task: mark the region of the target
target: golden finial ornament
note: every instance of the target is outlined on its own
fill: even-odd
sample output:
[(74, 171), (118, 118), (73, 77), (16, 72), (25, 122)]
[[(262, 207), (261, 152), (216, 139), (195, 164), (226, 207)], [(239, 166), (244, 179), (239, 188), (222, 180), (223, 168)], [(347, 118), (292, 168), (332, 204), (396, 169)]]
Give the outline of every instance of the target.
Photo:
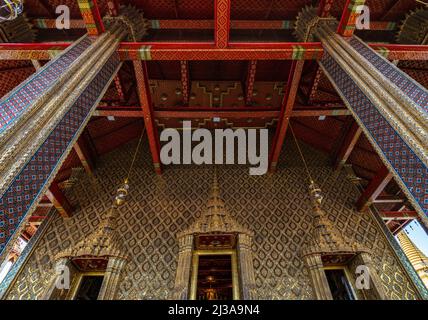
[(324, 197), (320, 188), (313, 180), (311, 180), (309, 188), (310, 195), (313, 202), (314, 202), (319, 206), (321, 205)]
[(118, 188), (114, 201), (114, 205), (115, 207), (119, 207), (123, 205), (126, 201), (126, 200), (128, 193), (129, 187), (128, 183), (128, 179), (125, 179), (125, 182)]

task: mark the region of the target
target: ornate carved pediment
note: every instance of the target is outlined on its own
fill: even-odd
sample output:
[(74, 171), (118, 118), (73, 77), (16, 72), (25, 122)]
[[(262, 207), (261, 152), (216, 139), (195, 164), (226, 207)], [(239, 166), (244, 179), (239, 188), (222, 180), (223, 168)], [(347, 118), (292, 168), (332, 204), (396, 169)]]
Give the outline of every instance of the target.
[(217, 179), (217, 175), (215, 171), (212, 187), (206, 209), (202, 214), (189, 228), (179, 233), (178, 236), (180, 238), (187, 235), (217, 233), (221, 233), (230, 234), (234, 233), (239, 234), (247, 234), (253, 237), (253, 232), (246, 228), (240, 224), (230, 216), (220, 195), (220, 191)]

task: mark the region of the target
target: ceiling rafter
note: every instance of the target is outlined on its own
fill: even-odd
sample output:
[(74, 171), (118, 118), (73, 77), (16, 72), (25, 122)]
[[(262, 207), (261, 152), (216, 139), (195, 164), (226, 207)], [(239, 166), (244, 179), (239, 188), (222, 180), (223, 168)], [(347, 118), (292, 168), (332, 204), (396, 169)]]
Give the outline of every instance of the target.
[(290, 119), (290, 116), (294, 107), (296, 99), (302, 73), (304, 64), (304, 61), (293, 61), (288, 80), (286, 86), (285, 93), (281, 109), (281, 113), (275, 134), (272, 144), (271, 152), (269, 158), (269, 167), (271, 172), (274, 172), (276, 169), (282, 147), (284, 142)]
[(392, 180), (393, 176), (384, 165), (372, 180), (371, 180), (369, 184), (361, 195), (357, 202), (356, 206), (359, 211), (363, 211), (367, 209), (371, 205), (377, 201), (379, 202), (380, 195), (390, 181)]

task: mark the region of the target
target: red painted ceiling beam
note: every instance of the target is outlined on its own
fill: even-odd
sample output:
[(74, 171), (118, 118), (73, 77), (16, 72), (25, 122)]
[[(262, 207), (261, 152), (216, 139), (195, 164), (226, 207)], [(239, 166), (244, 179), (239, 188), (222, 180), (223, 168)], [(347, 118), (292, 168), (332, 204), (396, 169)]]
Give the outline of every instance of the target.
[(419, 217), (418, 213), (415, 211), (380, 211), (379, 214), (383, 219), (388, 220), (403, 220), (414, 219), (418, 219)]
[(81, 162), (83, 167), (88, 174), (92, 176), (94, 175), (95, 165), (95, 160), (93, 156), (92, 157), (92, 153), (89, 149), (85, 134), (82, 134), (74, 145), (73, 147)]
[[(214, 43), (208, 42), (187, 43), (171, 42), (142, 42), (136, 43), (122, 42), (118, 50), (122, 60), (216, 60), (287, 60), (300, 59), (313, 60), (320, 59), (323, 54), (323, 49), (321, 43), (302, 43), (298, 42), (278, 43), (229, 43), (229, 48), (225, 49), (215, 49)], [(65, 49), (69, 47), (72, 43), (2, 43), (0, 46), (0, 60), (49, 60)], [(428, 60), (428, 45), (408, 45), (386, 44), (369, 44), (373, 49), (391, 60)], [(304, 51), (300, 56), (299, 52), (299, 48)], [(150, 56), (145, 56), (146, 52)]]
[[(232, 108), (234, 109), (221, 108), (221, 110), (207, 107), (208, 108), (194, 107), (184, 107), (182, 108), (165, 108), (159, 109), (153, 112), (155, 118), (177, 118), (182, 119), (222, 117), (223, 118), (258, 118), (262, 117), (271, 118), (269, 117), (278, 118), (280, 115), (280, 111), (274, 108), (262, 107), (247, 109), (249, 108)], [(308, 117), (331, 116), (346, 116), (351, 114), (347, 109), (341, 108), (336, 109), (313, 109), (295, 110), (291, 112), (291, 117)], [(133, 107), (127, 110), (115, 107), (109, 108), (103, 107), (98, 109), (94, 112), (94, 116), (100, 116), (105, 117), (109, 116), (118, 117), (143, 117), (143, 112)]]
[(46, 195), (51, 202), (57, 210), (62, 217), (67, 218), (72, 216), (73, 209), (71, 205), (61, 190), (56, 182), (53, 182), (46, 193)]
[(215, 10), (214, 17), (214, 30), (215, 48), (227, 48), (229, 43), (230, 33), (230, 14), (231, 0), (215, 0), (215, 4), (214, 9)]
[(345, 5), (339, 25), (337, 31), (338, 34), (345, 37), (351, 37), (355, 30), (356, 20), (360, 14), (357, 12), (357, 8), (365, 3), (365, 0), (347, 0)]
[(291, 114), (291, 117), (311, 117), (330, 116), (347, 116), (351, 115), (351, 113), (348, 109), (344, 108), (338, 108), (336, 109), (317, 109), (297, 110), (293, 110)]
[(248, 60), (248, 65), (246, 78), (245, 87), (245, 92), (246, 96), (245, 101), (247, 105), (250, 105), (252, 100), (254, 89), (255, 78), (256, 74), (257, 64), (257, 60), (250, 60), (249, 62)]
[(216, 117), (232, 119), (233, 118), (278, 118), (280, 114), (280, 111), (216, 111), (211, 111), (155, 111), (154, 114), (155, 118), (185, 119), (192, 119), (211, 118)]
[(391, 195), (379, 195), (374, 201), (373, 199), (373, 203), (392, 204), (396, 203), (398, 204), (403, 203), (407, 200), (402, 197), (403, 196)]
[(89, 35), (98, 35), (104, 32), (105, 28), (102, 20), (98, 5), (97, 0), (78, 0), (78, 5), (80, 10)]
[(134, 69), (137, 82), (137, 86), (138, 94), (143, 114), (146, 131), (148, 137), (150, 149), (151, 150), (155, 171), (158, 175), (162, 173), (160, 158), (160, 149), (158, 132), (154, 122), (153, 109), (150, 92), (147, 73), (147, 67), (145, 61), (133, 61)]
[(184, 61), (180, 61), (181, 82), (182, 88), (182, 95), (183, 105), (187, 106), (189, 103), (191, 87), (191, 85), (189, 67), (188, 61), (182, 60)]
[[(235, 112), (244, 111), (279, 111), (279, 108), (263, 106), (253, 107), (246, 106), (226, 107), (222, 107), (200, 106), (189, 106), (185, 107), (181, 106), (166, 106), (162, 107), (156, 107), (156, 111), (179, 111), (183, 112), (196, 111), (237, 111)], [(116, 107), (103, 107), (101, 106), (97, 109), (112, 108), (118, 108)], [(125, 106), (126, 107), (118, 107), (121, 108), (130, 108)]]
[(388, 228), (390, 231), (394, 236), (398, 234), (401, 231), (410, 223), (414, 220), (413, 219), (403, 220), (393, 220), (389, 219), (391, 220), (386, 220), (385, 223)]
[(36, 222), (40, 222), (44, 220), (47, 217), (45, 216), (31, 216), (28, 221), (30, 223)]
[(307, 95), (308, 99), (307, 97), (308, 104), (309, 103), (314, 100), (315, 97), (318, 90), (319, 82), (320, 84), (321, 77), (323, 73), (318, 64), (316, 67), (316, 71), (312, 79), (311, 84)]
[(383, 166), (376, 176), (371, 180), (369, 184), (361, 195), (357, 202), (357, 208), (359, 211), (363, 211), (367, 209), (370, 205), (374, 203), (384, 189), (391, 180), (392, 179), (392, 175), (387, 168)]
[(106, 109), (102, 108), (104, 109), (99, 109), (94, 112), (93, 116), (108, 117), (108, 116), (117, 117), (127, 117), (132, 118), (134, 117), (141, 118), (144, 116), (143, 111), (139, 110), (130, 110), (110, 109)]
[[(235, 30), (293, 30), (295, 22), (294, 20), (231, 20), (230, 25), (230, 29)], [(214, 20), (175, 19), (171, 20), (148, 20), (152, 30), (153, 29), (158, 29), (201, 30), (214, 29)], [(31, 20), (35, 27), (39, 29), (56, 29), (56, 19), (46, 19), (40, 18)], [(370, 26), (370, 30), (394, 30), (396, 26), (396, 22), (386, 21), (371, 21)], [(70, 29), (83, 29), (86, 27), (83, 20), (70, 19)]]
[(274, 138), (272, 144), (271, 153), (269, 157), (269, 170), (273, 173), (276, 169), (280, 154), (286, 135), (287, 130), (292, 111), (294, 107), (298, 89), (304, 65), (304, 61), (293, 61), (288, 80), (286, 85), (285, 92), (281, 113)]
[(116, 89), (118, 97), (121, 102), (124, 102), (125, 100), (124, 92), (122, 82), (119, 73), (114, 77), (114, 85)]
[(121, 60), (221, 60), (312, 60), (321, 58), (323, 54), (323, 49), (321, 43), (286, 42), (278, 43), (246, 43), (230, 42), (227, 48), (217, 48), (213, 42), (196, 42), (192, 43), (186, 42), (138, 42), (136, 43), (122, 43), (118, 49)]
[[(109, 15), (115, 17), (119, 15), (119, 9), (120, 7), (119, 0), (108, 0), (107, 3), (107, 10)], [(115, 76), (114, 80), (114, 84), (120, 101), (124, 102), (125, 101), (124, 92), (121, 80), (119, 73)]]
[[(173, 20), (152, 20), (150, 21), (152, 29), (182, 29), (201, 30), (214, 29), (215, 24), (215, 20), (182, 20), (177, 19)], [(267, 21), (255, 20), (230, 20), (230, 29), (258, 29), (271, 30), (284, 29), (286, 25), (288, 28), (292, 28), (294, 21), (272, 20)]]
[(352, 119), (352, 124), (349, 130), (346, 135), (344, 140), (339, 150), (338, 155), (334, 164), (335, 169), (339, 169), (345, 164), (355, 147), (362, 133), (362, 130), (358, 124), (353, 120)]
[(428, 60), (428, 45), (412, 45), (390, 44), (379, 44), (373, 43), (368, 45), (386, 58), (390, 60)]

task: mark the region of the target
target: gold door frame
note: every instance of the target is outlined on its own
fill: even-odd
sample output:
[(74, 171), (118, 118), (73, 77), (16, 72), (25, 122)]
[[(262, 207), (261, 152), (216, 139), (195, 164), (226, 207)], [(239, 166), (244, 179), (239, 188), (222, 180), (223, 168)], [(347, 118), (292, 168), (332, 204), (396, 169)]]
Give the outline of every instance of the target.
[[(105, 272), (103, 271), (95, 271), (91, 272), (80, 272), (76, 275), (77, 277), (77, 279), (75, 283), (70, 291), (69, 298), (69, 300), (74, 300), (79, 289), (83, 278), (85, 276), (102, 276), (104, 277), (103, 280), (104, 282), (105, 277)], [(98, 295), (101, 293), (101, 287)], [(97, 298), (98, 301), (98, 297)]]
[[(353, 279), (347, 266), (348, 265), (333, 265), (331, 266), (327, 266), (323, 267), (323, 270), (343, 270), (347, 281), (348, 281), (350, 287), (355, 300), (359, 300), (353, 284), (352, 279)], [(329, 286), (330, 291), (331, 293), (331, 290)]]
[(198, 276), (199, 256), (206, 255), (231, 255), (232, 273), (232, 280), (233, 300), (240, 300), (240, 293), (239, 278), (237, 260), (237, 255), (236, 250), (229, 249), (231, 250), (197, 250), (193, 251), (192, 261), (191, 282), (190, 291), (190, 295), (189, 300), (196, 300), (197, 292), (197, 280)]

